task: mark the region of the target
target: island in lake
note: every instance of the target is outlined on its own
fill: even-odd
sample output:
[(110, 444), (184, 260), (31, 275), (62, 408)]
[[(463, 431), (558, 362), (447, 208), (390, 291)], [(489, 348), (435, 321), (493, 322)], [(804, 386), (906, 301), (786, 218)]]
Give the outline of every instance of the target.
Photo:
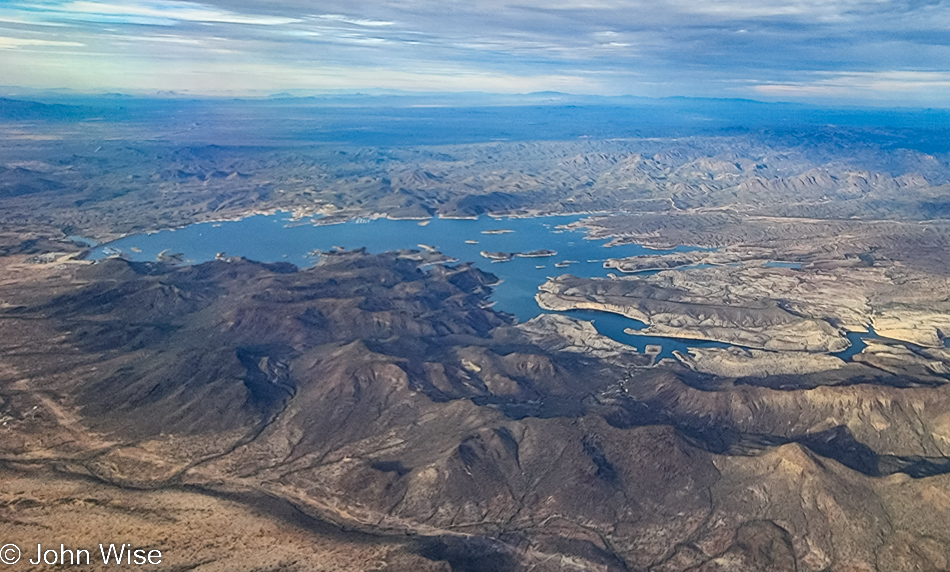
[(481, 251), (480, 254), (483, 257), (491, 260), (495, 262), (505, 262), (509, 261), (514, 257), (514, 253), (501, 252), (497, 252)]
[(499, 252), (481, 251), (480, 254), (482, 257), (487, 258), (495, 262), (505, 262), (509, 261), (513, 258), (534, 258), (549, 257), (557, 255), (556, 251), (545, 249), (540, 249), (526, 252)]
[(557, 251), (545, 249), (536, 250), (525, 252), (518, 252), (513, 254), (517, 257), (528, 258), (549, 257), (557, 255)]

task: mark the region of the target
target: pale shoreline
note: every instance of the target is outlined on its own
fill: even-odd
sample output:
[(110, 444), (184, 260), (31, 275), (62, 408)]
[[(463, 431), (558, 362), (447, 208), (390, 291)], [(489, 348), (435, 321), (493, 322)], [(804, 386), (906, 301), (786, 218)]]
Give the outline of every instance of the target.
[[(298, 222), (308, 217), (334, 217), (332, 221), (321, 223), (325, 226), (348, 223), (358, 219), (405, 221), (417, 221), (423, 226), (435, 219), (454, 220), (468, 220), (477, 221), (483, 216), (496, 220), (544, 218), (568, 216), (592, 216), (599, 215), (610, 216), (616, 214), (630, 214), (621, 211), (611, 212), (601, 211), (567, 212), (550, 212), (538, 211), (527, 214), (512, 214), (488, 213), (484, 215), (468, 216), (436, 215), (428, 217), (394, 217), (387, 213), (378, 212), (346, 215), (335, 218), (338, 211), (326, 209), (299, 209), (287, 210), (274, 207), (272, 208), (252, 209), (237, 215), (199, 220), (185, 224), (133, 233), (125, 233), (106, 240), (94, 236), (74, 235), (80, 239), (95, 241), (97, 245), (82, 251), (88, 253), (129, 237), (143, 235), (151, 235), (167, 231), (173, 231), (200, 224), (218, 224), (228, 222), (237, 222), (255, 216), (271, 216), (282, 213), (291, 213), (290, 222)], [(584, 240), (590, 235), (585, 232)]]

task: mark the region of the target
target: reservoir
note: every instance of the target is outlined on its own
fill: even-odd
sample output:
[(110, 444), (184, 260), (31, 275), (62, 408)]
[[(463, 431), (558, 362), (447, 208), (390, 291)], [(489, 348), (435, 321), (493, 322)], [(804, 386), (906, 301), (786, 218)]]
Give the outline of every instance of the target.
[[(427, 221), (376, 219), (359, 219), (337, 224), (321, 224), (320, 218), (294, 220), (288, 212), (270, 215), (257, 215), (234, 221), (195, 224), (183, 228), (127, 237), (96, 248), (90, 257), (94, 260), (117, 254), (138, 261), (155, 261), (161, 253), (181, 255), (185, 263), (198, 263), (212, 260), (220, 253), (265, 262), (289, 262), (301, 267), (315, 265), (321, 251), (364, 248), (373, 253), (404, 249), (422, 250), (432, 247), (461, 262), (471, 262), (481, 269), (497, 276), (502, 281), (493, 288), (494, 309), (514, 315), (520, 323), (547, 312), (539, 307), (534, 298), (537, 288), (550, 277), (566, 274), (587, 278), (608, 276), (604, 259), (695, 250), (691, 247), (682, 246), (669, 250), (654, 250), (635, 244), (606, 247), (605, 241), (587, 240), (584, 232), (563, 228), (586, 215), (577, 215), (497, 219), (484, 216), (474, 219), (432, 219)], [(685, 352), (692, 347), (728, 347), (723, 343), (628, 334), (625, 329), (641, 330), (646, 324), (616, 314), (579, 310), (565, 313), (571, 317), (591, 321), (600, 333), (644, 352), (647, 345), (662, 346), (660, 357), (673, 357), (673, 350)], [(854, 335), (849, 354), (863, 346), (859, 337)], [(496, 261), (499, 255), (508, 255), (505, 261)], [(532, 256), (515, 256), (516, 252)]]

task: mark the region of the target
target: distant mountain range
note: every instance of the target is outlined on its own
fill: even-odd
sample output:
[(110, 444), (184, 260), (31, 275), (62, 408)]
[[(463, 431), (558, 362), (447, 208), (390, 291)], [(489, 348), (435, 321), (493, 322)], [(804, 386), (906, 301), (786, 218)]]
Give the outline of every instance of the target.
[(739, 99), (661, 98), (584, 96), (547, 92), (520, 95), (500, 95), (477, 93), (447, 94), (337, 94), (298, 96), (292, 93), (258, 98), (200, 98), (177, 94), (138, 96), (111, 94), (95, 96), (69, 93), (32, 94), (29, 99), (0, 99), (0, 121), (53, 122), (99, 120), (102, 126), (112, 122), (146, 125), (149, 133), (193, 131), (213, 143), (239, 141), (243, 144), (288, 144), (353, 143), (363, 145), (425, 145), (507, 141), (601, 139), (733, 134), (751, 131), (770, 133), (806, 129), (810, 134), (829, 127), (856, 128), (879, 145), (914, 149), (926, 153), (950, 152), (950, 110), (898, 108), (835, 108), (786, 103), (769, 103)]

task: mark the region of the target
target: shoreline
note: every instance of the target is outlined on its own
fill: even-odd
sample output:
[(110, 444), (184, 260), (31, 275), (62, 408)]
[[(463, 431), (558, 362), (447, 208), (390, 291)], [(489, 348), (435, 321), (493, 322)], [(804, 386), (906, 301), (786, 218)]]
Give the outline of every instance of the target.
[[(424, 226), (436, 219), (449, 220), (464, 220), (477, 221), (484, 216), (495, 220), (544, 218), (574, 216), (594, 216), (598, 215), (611, 216), (618, 214), (630, 214), (624, 211), (558, 212), (539, 212), (527, 214), (513, 214), (487, 213), (483, 215), (469, 216), (434, 215), (429, 217), (394, 217), (387, 213), (376, 212), (345, 215), (338, 218), (334, 217), (335, 212), (305, 209), (286, 210), (274, 207), (263, 209), (253, 209), (238, 215), (200, 220), (185, 224), (131, 233), (125, 233), (104, 241), (94, 236), (70, 235), (76, 238), (96, 242), (96, 246), (91, 246), (81, 251), (84, 258), (96, 250), (107, 247), (121, 240), (135, 236), (156, 234), (168, 231), (174, 231), (195, 225), (208, 224), (218, 224), (230, 222), (238, 222), (254, 216), (271, 216), (283, 213), (290, 213), (289, 222), (298, 222), (309, 217), (333, 217), (333, 220), (321, 224), (325, 226), (349, 223), (360, 219), (402, 221), (410, 222), (414, 221)], [(585, 230), (584, 240), (589, 240), (590, 232)], [(586, 226), (579, 228), (566, 228), (566, 230), (580, 230)]]

